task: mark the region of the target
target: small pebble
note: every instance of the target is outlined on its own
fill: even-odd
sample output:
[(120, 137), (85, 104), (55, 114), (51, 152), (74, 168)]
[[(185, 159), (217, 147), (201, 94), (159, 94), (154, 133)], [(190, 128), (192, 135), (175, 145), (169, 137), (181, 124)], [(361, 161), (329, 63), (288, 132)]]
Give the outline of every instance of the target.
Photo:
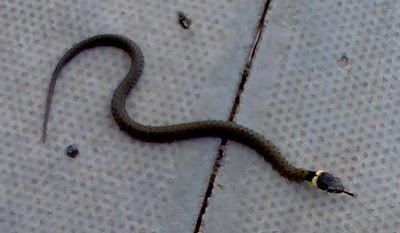
[(74, 158), (79, 155), (79, 151), (76, 145), (71, 145), (66, 148), (66, 152), (67, 156), (72, 157), (70, 158)]
[(187, 29), (190, 27), (191, 23), (191, 19), (188, 18), (183, 12), (180, 11), (177, 13), (178, 17), (178, 21), (182, 28)]

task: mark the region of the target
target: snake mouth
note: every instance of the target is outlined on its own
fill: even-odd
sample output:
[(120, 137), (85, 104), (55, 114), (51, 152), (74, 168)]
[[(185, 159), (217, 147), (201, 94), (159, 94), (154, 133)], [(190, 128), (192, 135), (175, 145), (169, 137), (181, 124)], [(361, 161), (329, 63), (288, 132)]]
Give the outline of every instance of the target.
[(344, 190), (327, 190), (328, 192), (333, 193), (339, 194), (342, 193), (346, 194), (352, 197), (356, 198), (356, 194), (349, 192), (343, 189)]

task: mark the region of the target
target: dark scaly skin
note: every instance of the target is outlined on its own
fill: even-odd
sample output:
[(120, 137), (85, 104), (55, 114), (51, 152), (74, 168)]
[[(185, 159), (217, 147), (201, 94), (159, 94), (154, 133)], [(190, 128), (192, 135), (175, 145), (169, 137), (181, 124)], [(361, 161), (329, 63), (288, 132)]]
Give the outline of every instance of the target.
[[(125, 78), (119, 85), (115, 91), (111, 103), (111, 108), (112, 114), (116, 122), (121, 129), (133, 138), (148, 142), (170, 142), (195, 138), (206, 137), (215, 137), (222, 138), (238, 142), (247, 146), (253, 149), (261, 155), (282, 176), (289, 180), (296, 182), (311, 181), (313, 177), (317, 177), (316, 172), (292, 166), (271, 143), (258, 133), (234, 122), (228, 121), (213, 120), (201, 121), (165, 126), (150, 126), (141, 124), (133, 120), (128, 114), (125, 107), (125, 100), (143, 72), (144, 64), (144, 58), (140, 49), (136, 43), (125, 37), (118, 35), (107, 34), (105, 35), (100, 35), (89, 38), (77, 44), (70, 49), (65, 54), (60, 60), (53, 73), (49, 87), (44, 118), (43, 127), (42, 141), (45, 142), (47, 133), (47, 125), (49, 117), (52, 98), (57, 78), (64, 66), (79, 53), (88, 49), (100, 46), (108, 46), (121, 49), (127, 53), (131, 59), (131, 66), (129, 71)], [(327, 190), (329, 192), (336, 193), (345, 192), (341, 185), (337, 185), (338, 179), (334, 186), (324, 185), (327, 187), (339, 187), (339, 189)]]

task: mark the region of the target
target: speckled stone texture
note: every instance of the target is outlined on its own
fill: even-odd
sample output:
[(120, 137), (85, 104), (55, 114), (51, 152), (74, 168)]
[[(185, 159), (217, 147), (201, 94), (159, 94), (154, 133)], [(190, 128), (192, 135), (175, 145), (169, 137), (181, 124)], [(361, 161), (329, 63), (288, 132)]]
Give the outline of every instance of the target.
[[(65, 67), (57, 84), (49, 124), (47, 141), (44, 145), (40, 142), (46, 92), (52, 72), (58, 60), (68, 48), (87, 37), (102, 33), (115, 33), (124, 35), (135, 41), (143, 51), (146, 62), (144, 74), (127, 102), (128, 111), (134, 119), (147, 124), (160, 125), (204, 119), (224, 119), (228, 118), (246, 56), (251, 45), (262, 5), (262, 1), (219, 1), (205, 2), (136, 0), (100, 1), (87, 0), (81, 1), (45, 0), (31, 1), (8, 0), (0, 2), (0, 152), (0, 232), (8, 233), (43, 232), (152, 232), (193, 232), (219, 145), (220, 139), (200, 139), (171, 144), (158, 144), (142, 143), (131, 138), (119, 130), (111, 115), (110, 106), (112, 93), (128, 71), (130, 60), (123, 52), (112, 48), (99, 48), (81, 54)], [(188, 30), (182, 29), (177, 20), (177, 11), (183, 11), (193, 22)], [(65, 155), (65, 149), (72, 144), (76, 144), (81, 153), (74, 159)]]
[[(123, 52), (112, 48), (100, 48), (80, 54), (64, 69), (57, 84), (49, 124), (48, 139), (44, 145), (40, 141), (46, 91), (54, 66), (66, 50), (79, 41), (99, 33), (117, 33), (131, 38), (142, 48), (146, 62), (144, 74), (127, 102), (128, 111), (133, 118), (145, 124), (160, 125), (209, 119), (228, 119), (242, 71), (251, 48), (265, 1), (229, 0), (201, 1), (168, 0), (164, 1), (134, 0), (103, 1), (97, 0), (64, 1), (59, 0), (3, 0), (0, 4), (0, 233), (41, 232), (118, 232), (158, 233), (193, 232), (220, 143), (220, 139), (199, 139), (170, 144), (142, 143), (129, 137), (118, 129), (110, 113), (111, 94), (129, 69), (129, 59)], [(341, 177), (349, 190), (358, 194), (357, 199), (342, 195), (331, 195), (304, 184), (295, 184), (283, 179), (259, 156), (249, 149), (236, 143), (228, 142), (201, 227), (202, 233), (313, 232), (398, 232), (400, 221), (399, 194), (400, 162), (398, 158), (400, 101), (399, 95), (400, 31), (399, 2), (394, 0), (302, 1), (272, 0), (263, 35), (234, 120), (261, 133), (273, 142), (294, 165), (310, 169), (323, 168)], [(187, 31), (177, 23), (177, 11), (183, 11), (193, 22)], [(73, 159), (65, 155), (65, 149), (74, 143), (81, 153)]]
[(399, 79), (400, 61), (400, 19), (399, 15), (400, 1), (273, 1), (267, 16), (265, 31), (249, 78), (242, 97), (239, 112), (235, 118), (237, 122), (261, 132), (277, 145), (291, 162), (301, 167), (313, 169), (323, 168), (340, 176), (349, 190), (358, 194), (357, 200), (345, 195), (328, 195), (306, 184), (298, 185), (284, 180), (253, 151), (232, 142), (227, 151), (205, 219), (203, 233), (214, 232), (316, 232), (398, 232), (400, 221), (399, 195), (400, 187), (399, 133), (400, 91)]

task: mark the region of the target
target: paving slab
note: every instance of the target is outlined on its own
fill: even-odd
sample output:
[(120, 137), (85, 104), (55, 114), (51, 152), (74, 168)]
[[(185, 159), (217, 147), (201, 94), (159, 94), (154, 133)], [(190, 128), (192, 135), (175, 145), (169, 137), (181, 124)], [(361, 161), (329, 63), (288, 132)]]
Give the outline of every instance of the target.
[[(108, 1), (69, 1), (53, 0), (23, 1), (7, 0), (0, 3), (0, 133), (0, 232), (192, 232), (196, 225), (220, 143), (220, 139), (199, 139), (170, 144), (152, 144), (139, 142), (120, 132), (110, 113), (110, 101), (113, 91), (129, 68), (129, 59), (122, 51), (110, 48), (100, 48), (81, 54), (64, 69), (57, 85), (50, 118), (48, 140), (44, 144), (40, 141), (46, 91), (52, 70), (63, 53), (80, 40), (99, 33), (115, 33), (124, 35), (136, 41), (142, 49), (146, 60), (145, 72), (128, 101), (128, 111), (133, 118), (147, 124), (160, 125), (209, 119), (228, 119), (245, 64), (265, 2), (261, 1), (172, 1), (128, 0)], [(343, 195), (326, 194), (306, 184), (295, 184), (282, 178), (256, 153), (236, 143), (228, 142), (202, 221), (200, 232), (396, 232), (400, 223), (399, 196), (398, 121), (400, 105), (398, 77), (400, 20), (398, 13), (400, 3), (394, 0), (366, 1), (273, 1), (267, 13), (264, 31), (234, 120), (261, 133), (278, 147), (289, 161), (298, 166), (310, 169), (323, 168), (340, 176), (348, 189), (358, 195), (356, 199)], [(193, 21), (188, 30), (177, 23), (177, 11), (182, 11)], [(64, 155), (66, 147), (74, 143), (81, 151), (75, 160)]]
[(272, 2), (266, 18), (263, 36), (241, 99), (241, 103), (235, 121), (260, 132), (273, 142), (294, 165), (305, 168), (328, 170), (340, 176), (349, 190), (359, 195), (356, 199), (344, 195), (330, 195), (305, 184), (295, 184), (283, 179), (253, 151), (236, 143), (229, 143), (204, 219), (202, 232), (394, 232), (398, 232), (400, 211), (399, 205), (399, 130), (400, 92), (399, 77), (400, 45), (399, 40), (400, 28), (399, 1), (297, 1), (283, 0)]
[[(119, 130), (110, 113), (110, 103), (113, 92), (128, 70), (130, 61), (122, 51), (110, 48), (100, 48), (83, 53), (74, 59), (63, 71), (57, 85), (52, 107), (47, 140), (43, 145), (40, 140), (46, 93), (51, 74), (58, 60), (69, 47), (88, 37), (102, 33), (114, 33), (126, 36), (137, 42), (143, 51), (146, 62), (144, 74), (127, 102), (128, 113), (135, 119), (145, 124), (160, 125), (210, 119), (228, 119), (246, 57), (251, 48), (263, 1), (179, 1), (175, 0), (161, 1), (142, 0), (94, 1), (90, 0), (76, 1), (48, 0), (26, 1), (7, 0), (0, 3), (0, 104), (1, 108), (0, 171), (0, 232), (193, 232), (220, 143), (220, 139), (202, 139), (170, 144), (150, 144), (133, 140)], [(177, 11), (183, 12), (193, 21), (188, 30), (181, 27), (177, 19)], [(75, 159), (65, 156), (65, 149), (74, 143), (81, 152)]]

